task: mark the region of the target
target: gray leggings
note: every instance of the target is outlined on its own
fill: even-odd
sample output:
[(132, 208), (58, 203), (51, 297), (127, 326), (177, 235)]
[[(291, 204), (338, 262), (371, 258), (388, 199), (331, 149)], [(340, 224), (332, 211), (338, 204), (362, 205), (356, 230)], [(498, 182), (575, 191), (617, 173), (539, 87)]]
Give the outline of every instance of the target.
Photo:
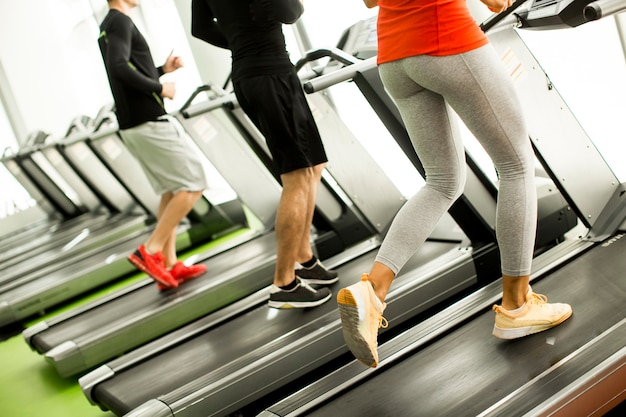
[(459, 134), (452, 134), (458, 128), (447, 104), (455, 111), (482, 145), (491, 158), (499, 175), (499, 188), (496, 221), (496, 233), (501, 255), (502, 274), (510, 276), (521, 276), (530, 274), (536, 229), (537, 207), (534, 173), (534, 158), (521, 108), (513, 85), (491, 44), (466, 53), (449, 56), (417, 56), (379, 65), (379, 70), (386, 89), (398, 107), (414, 147), (426, 171), (426, 183), (398, 212), (375, 260), (389, 267), (396, 274), (428, 237), (442, 216), (463, 192), (466, 176), (464, 147)]

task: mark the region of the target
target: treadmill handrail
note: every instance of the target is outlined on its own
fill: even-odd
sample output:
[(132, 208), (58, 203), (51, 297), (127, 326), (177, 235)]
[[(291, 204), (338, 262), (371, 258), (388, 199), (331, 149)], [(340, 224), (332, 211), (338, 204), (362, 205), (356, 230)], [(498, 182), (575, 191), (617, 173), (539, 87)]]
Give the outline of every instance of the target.
[(364, 60), (360, 61), (353, 64), (327, 74), (318, 77), (309, 81), (304, 84), (304, 90), (310, 94), (320, 91), (342, 82), (352, 80), (360, 72), (376, 67), (377, 63), (376, 64), (377, 55)]
[(583, 13), (584, 16), (587, 21), (594, 21), (612, 15), (622, 12), (626, 10), (626, 0), (598, 0), (589, 4), (584, 8)]
[(117, 125), (117, 119), (113, 113), (110, 113), (101, 118), (97, 120), (92, 131), (92, 132), (96, 132), (103, 128), (103, 126), (107, 125), (108, 124), (113, 124)]
[(190, 106), (192, 102), (201, 92), (213, 90), (213, 86), (210, 82), (209, 84), (202, 85), (196, 88), (195, 90), (190, 96), (180, 109), (180, 112), (182, 112)]
[(74, 118), (70, 124), (64, 136), (65, 137), (72, 136), (70, 135), (81, 133), (89, 132), (90, 130), (89, 124), (92, 121), (91, 118), (85, 115), (81, 115)]
[(295, 64), (296, 73), (297, 72), (308, 63), (327, 57), (333, 60), (335, 60), (345, 65), (351, 65), (361, 60), (352, 55), (338, 48), (322, 48), (309, 51)]
[(221, 107), (234, 108), (237, 101), (234, 93), (228, 93), (227, 95), (215, 98), (210, 100), (204, 101), (184, 110), (181, 110), (180, 112), (184, 118), (188, 119), (200, 114), (212, 111), (216, 109)]
[[(222, 106), (228, 106), (232, 108), (237, 101), (234, 93), (229, 93), (212, 83), (208, 83), (197, 88), (179, 110), (185, 118), (189, 118), (201, 113), (208, 112)], [(294, 66), (297, 72), (310, 62), (327, 57), (348, 66), (351, 66), (361, 62), (361, 60), (337, 48), (322, 48), (307, 52)], [(191, 111), (188, 110), (196, 97), (201, 93), (208, 91), (212, 91), (217, 93), (217, 98), (201, 103)], [(304, 88), (307, 89), (306, 82)], [(313, 91), (306, 91), (310, 93)]]
[(516, 0), (511, 6), (504, 11), (500, 13), (494, 15), (489, 18), (480, 24), (480, 28), (486, 33), (499, 23), (510, 15), (519, 7), (524, 4), (528, 0)]
[[(208, 112), (220, 107), (234, 108), (236, 101), (235, 93), (230, 93), (211, 82), (200, 86), (190, 95), (190, 96), (180, 109), (179, 112), (183, 117), (187, 119), (203, 113)], [(192, 107), (192, 103), (200, 93), (210, 91), (214, 92), (216, 96), (208, 100), (202, 102)]]

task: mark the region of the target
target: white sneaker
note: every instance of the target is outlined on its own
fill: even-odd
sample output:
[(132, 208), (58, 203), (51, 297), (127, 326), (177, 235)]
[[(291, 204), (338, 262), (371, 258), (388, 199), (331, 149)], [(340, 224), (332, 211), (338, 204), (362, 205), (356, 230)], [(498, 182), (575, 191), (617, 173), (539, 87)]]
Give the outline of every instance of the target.
[(544, 295), (533, 293), (529, 285), (529, 290), (526, 296), (526, 302), (517, 312), (513, 313), (495, 304), (492, 309), (496, 312), (493, 335), (502, 339), (513, 339), (544, 331), (556, 326), (569, 318), (572, 314), (572, 309), (569, 304), (561, 303), (547, 303), (547, 297)]
[(376, 367), (378, 363), (377, 341), (378, 329), (388, 327), (387, 321), (382, 315), (386, 305), (379, 300), (375, 294), (371, 283), (368, 279), (368, 274), (362, 274), (361, 281), (348, 287), (341, 289), (336, 297), (341, 318), (344, 339), (349, 349), (359, 361), (370, 367)]

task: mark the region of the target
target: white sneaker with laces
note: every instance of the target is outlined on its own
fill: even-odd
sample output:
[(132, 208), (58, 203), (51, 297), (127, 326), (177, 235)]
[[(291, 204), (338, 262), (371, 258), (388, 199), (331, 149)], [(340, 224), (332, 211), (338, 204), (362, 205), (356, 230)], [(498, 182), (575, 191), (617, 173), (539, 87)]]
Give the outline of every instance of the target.
[(367, 366), (374, 367), (378, 366), (377, 337), (379, 328), (387, 328), (388, 322), (382, 315), (386, 305), (378, 299), (369, 280), (368, 274), (362, 274), (361, 281), (348, 287), (341, 289), (336, 297), (341, 318), (344, 339), (349, 349), (358, 360)]
[(572, 309), (569, 304), (561, 303), (547, 303), (548, 298), (544, 295), (534, 293), (529, 286), (525, 304), (515, 312), (508, 311), (501, 306), (494, 305), (493, 309), (496, 313), (493, 335), (502, 339), (514, 339), (547, 330), (558, 325), (568, 319), (572, 314)]

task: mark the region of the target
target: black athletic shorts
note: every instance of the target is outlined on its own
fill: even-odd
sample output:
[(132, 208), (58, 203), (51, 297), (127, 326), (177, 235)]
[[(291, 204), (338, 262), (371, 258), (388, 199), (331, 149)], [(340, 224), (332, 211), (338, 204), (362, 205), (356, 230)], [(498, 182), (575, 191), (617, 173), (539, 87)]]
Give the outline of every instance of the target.
[(328, 161), (317, 126), (308, 104), (298, 77), (295, 71), (291, 72), (242, 78), (233, 82), (234, 90), (241, 107), (264, 136), (279, 174), (283, 174), (297, 169), (311, 167)]

